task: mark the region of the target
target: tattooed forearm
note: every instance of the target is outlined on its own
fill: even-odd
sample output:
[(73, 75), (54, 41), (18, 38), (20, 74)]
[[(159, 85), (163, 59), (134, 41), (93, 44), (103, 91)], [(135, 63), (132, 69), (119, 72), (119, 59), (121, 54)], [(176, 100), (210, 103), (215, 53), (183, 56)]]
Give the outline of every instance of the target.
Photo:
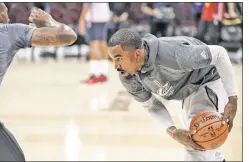
[(33, 35), (32, 40), (32, 46), (65, 46), (70, 45), (76, 41), (77, 37), (77, 35), (68, 27), (61, 24), (59, 28), (51, 28), (45, 27), (36, 29)]
[(54, 28), (60, 26), (58, 25), (62, 25), (56, 21), (52, 19), (49, 20), (43, 21), (39, 21), (34, 23), (37, 28), (47, 27)]
[(56, 27), (60, 24), (58, 22), (52, 21), (48, 21), (44, 23), (42, 27), (50, 27), (51, 28)]
[(56, 44), (62, 44), (64, 41), (60, 39), (60, 35), (57, 33), (59, 32), (57, 32), (52, 35), (44, 33), (40, 33), (40, 32), (36, 34), (35, 37), (35, 41), (33, 43), (38, 45), (41, 46), (48, 46)]

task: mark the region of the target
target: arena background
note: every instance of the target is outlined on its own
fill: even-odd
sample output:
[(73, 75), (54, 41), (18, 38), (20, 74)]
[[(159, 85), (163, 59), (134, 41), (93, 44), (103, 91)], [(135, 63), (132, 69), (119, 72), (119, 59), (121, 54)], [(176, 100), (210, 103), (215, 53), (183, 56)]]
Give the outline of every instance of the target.
[[(183, 147), (168, 136), (162, 127), (155, 122), (140, 105), (130, 97), (121, 85), (111, 62), (109, 63), (108, 82), (102, 84), (88, 85), (80, 84), (80, 80), (88, 76), (89, 66), (89, 43), (87, 34), (83, 36), (79, 35), (76, 43), (69, 47), (53, 48), (31, 48), (19, 50), (3, 81), (0, 94), (0, 118), (14, 134), (20, 143), (26, 155), (27, 161), (38, 160), (162, 160), (183, 160)], [(240, 96), (242, 96), (242, 29), (242, 3), (234, 3), (236, 16), (227, 13), (230, 3), (224, 3), (226, 12), (230, 17), (223, 18), (217, 27), (217, 44), (221, 45), (227, 49), (236, 73)], [(196, 37), (204, 3), (168, 3), (161, 13), (165, 17), (167, 26), (164, 36), (170, 36), (183, 35)], [(7, 3), (11, 23), (22, 23), (29, 24), (28, 19), (30, 11), (33, 7), (38, 7), (50, 13), (57, 21), (69, 24), (78, 34), (78, 23), (83, 3)], [(147, 14), (141, 9), (143, 5), (151, 5), (139, 3), (124, 3), (123, 11), (128, 14), (127, 19), (121, 22), (108, 22), (108, 37), (118, 29), (127, 26), (136, 30), (142, 35), (152, 30), (154, 17)], [(242, 97), (240, 97), (233, 130), (224, 146), (221, 148), (225, 154), (227, 161), (242, 161)], [(165, 103), (177, 126), (181, 127), (178, 115), (181, 107), (181, 102), (171, 101)], [(114, 16), (119, 9), (115, 8), (116, 3), (110, 3), (110, 8)], [(210, 32), (204, 36), (204, 41), (208, 44), (212, 43), (210, 39)], [(161, 33), (157, 33), (159, 37)]]

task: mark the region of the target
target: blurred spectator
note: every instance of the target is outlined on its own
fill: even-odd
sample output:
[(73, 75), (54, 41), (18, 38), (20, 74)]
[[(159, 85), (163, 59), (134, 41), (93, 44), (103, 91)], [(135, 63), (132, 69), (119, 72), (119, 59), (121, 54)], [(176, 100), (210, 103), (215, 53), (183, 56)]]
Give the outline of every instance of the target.
[(39, 2), (35, 2), (34, 4), (33, 2), (33, 6), (37, 8), (39, 8), (43, 10), (48, 13), (50, 13), (50, 6), (52, 3)]
[(128, 14), (130, 7), (130, 3), (126, 2), (121, 2), (117, 3), (113, 2), (115, 3), (111, 3), (109, 4), (110, 8), (111, 12), (112, 10), (112, 21), (117, 22), (122, 22), (126, 20), (127, 20), (128, 16)]
[(191, 3), (173, 3), (173, 5), (172, 5), (174, 9), (175, 18), (173, 22), (173, 35), (176, 36), (188, 36), (193, 37), (195, 36), (197, 32), (196, 31), (196, 24), (192, 9)]
[(9, 6), (9, 15), (10, 23), (18, 23), (29, 24), (28, 18), (30, 14), (30, 10), (33, 6), (33, 4), (31, 3), (10, 3)]
[(109, 4), (107, 3), (84, 3), (83, 8), (81, 12), (79, 23), (79, 33), (86, 36), (86, 28), (90, 29), (87, 31), (90, 41), (90, 77), (86, 80), (85, 80), (81, 83), (91, 84), (108, 81), (107, 80), (108, 66), (109, 66), (107, 50), (107, 34), (106, 25), (109, 21), (111, 17), (110, 12)]
[[(224, 12), (224, 17), (221, 23), (221, 28), (220, 32), (221, 34), (220, 41), (224, 41), (228, 42), (233, 43), (233, 46), (239, 42), (242, 44), (242, 19), (241, 14), (237, 5), (235, 4), (237, 3), (225, 3), (224, 7), (225, 13)], [(231, 43), (230, 45), (227, 46), (231, 46)]]
[(151, 32), (152, 34), (158, 37), (166, 36), (168, 26), (171, 21), (172, 20), (173, 20), (175, 16), (173, 8), (170, 3), (143, 3), (142, 10), (144, 13), (149, 15), (150, 16), (150, 20)]
[(142, 3), (130, 3), (130, 7), (128, 15), (128, 19), (121, 24), (120, 23), (120, 28), (131, 28), (135, 30), (142, 36), (150, 31), (150, 28), (148, 22), (148, 17), (143, 13), (142, 8)]
[(195, 24), (197, 28), (201, 19), (201, 16), (203, 7), (203, 3), (190, 3), (192, 11), (192, 13), (194, 17), (194, 19), (196, 23), (197, 24)]
[[(216, 44), (218, 43), (219, 33), (220, 23), (223, 19), (224, 15), (224, 3), (205, 3), (203, 9), (200, 22), (197, 33), (197, 37), (198, 39), (208, 43), (209, 44)], [(206, 33), (209, 38), (208, 40), (205, 39)]]
[(76, 32), (77, 28), (78, 22), (80, 16), (81, 8), (82, 3), (51, 3), (50, 8), (50, 13), (54, 18), (57, 21), (59, 21), (68, 25), (74, 29)]
[(237, 25), (242, 23), (241, 14), (241, 8), (238, 4), (237, 6), (236, 3), (225, 3), (225, 11), (224, 18), (222, 22), (225, 25)]
[(222, 37), (221, 41), (225, 41), (227, 42), (222, 42), (222, 45), (226, 47), (231, 51), (237, 50), (237, 52), (231, 55), (230, 56), (231, 61), (237, 64), (241, 64), (242, 62), (242, 58), (243, 38), (242, 31), (243, 27), (242, 16), (242, 3), (226, 3), (225, 8), (225, 14), (224, 19), (222, 22), (221, 39)]
[[(108, 36), (111, 36), (113, 34), (118, 30), (119, 30), (121, 25), (127, 21), (129, 14), (130, 7), (130, 3), (126, 2), (117, 2), (119, 3), (111, 2), (113, 3), (109, 3), (110, 9), (112, 13), (111, 15), (112, 15), (111, 21), (108, 25)], [(108, 38), (107, 40), (109, 40), (109, 37)]]
[(46, 3), (42, 2), (36, 2), (35, 1), (34, 6), (43, 10), (45, 10), (45, 7)]
[(133, 22), (131, 23), (138, 24), (146, 21), (146, 18), (143, 12), (142, 11), (142, 3), (131, 3), (129, 14), (128, 20), (129, 19), (131, 21)]

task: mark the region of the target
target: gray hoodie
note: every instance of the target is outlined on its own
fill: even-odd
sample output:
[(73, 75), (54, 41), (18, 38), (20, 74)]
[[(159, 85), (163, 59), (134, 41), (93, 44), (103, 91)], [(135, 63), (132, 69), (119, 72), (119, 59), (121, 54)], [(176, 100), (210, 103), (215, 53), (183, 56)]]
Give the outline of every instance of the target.
[(125, 77), (120, 74), (120, 78), (121, 82), (130, 94), (132, 94), (135, 99), (140, 102), (144, 102), (151, 98), (152, 93), (159, 95), (165, 99), (170, 100), (183, 100), (197, 90), (202, 84), (219, 79), (220, 77), (217, 71), (215, 66), (210, 65), (212, 58), (210, 51), (207, 45), (200, 41), (194, 38), (181, 36), (177, 37), (164, 37), (158, 38), (150, 34), (146, 34), (143, 38), (142, 37), (146, 53), (146, 60), (145, 64), (139, 72), (135, 75), (129, 78)]

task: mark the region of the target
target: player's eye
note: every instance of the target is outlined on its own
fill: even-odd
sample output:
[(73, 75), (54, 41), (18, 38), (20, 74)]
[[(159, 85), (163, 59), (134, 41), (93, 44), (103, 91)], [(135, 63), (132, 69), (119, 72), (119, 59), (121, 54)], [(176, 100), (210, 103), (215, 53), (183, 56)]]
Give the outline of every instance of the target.
[(121, 58), (116, 58), (116, 61), (121, 61), (123, 59)]

